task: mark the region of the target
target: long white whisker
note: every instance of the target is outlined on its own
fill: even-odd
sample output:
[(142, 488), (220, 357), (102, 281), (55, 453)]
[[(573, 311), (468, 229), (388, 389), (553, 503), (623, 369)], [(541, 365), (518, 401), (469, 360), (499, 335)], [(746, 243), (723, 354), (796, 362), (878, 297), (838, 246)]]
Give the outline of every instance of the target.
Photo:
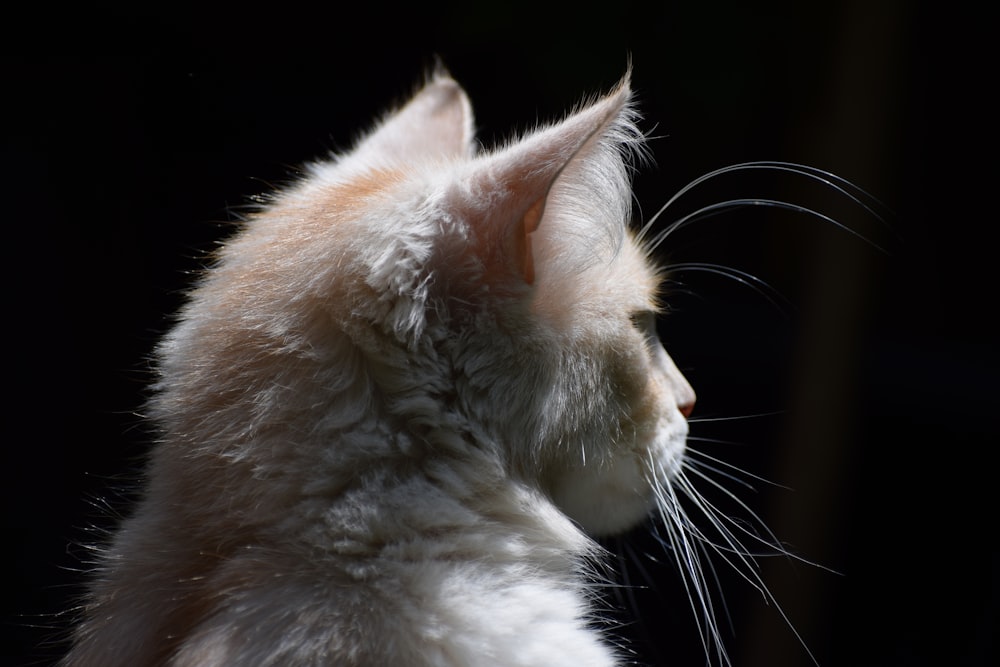
[[(721, 546), (710, 541), (705, 542), (730, 564), (747, 582), (761, 593), (765, 600), (775, 608), (814, 664), (818, 667), (819, 663), (774, 596), (763, 581), (753, 556), (736, 546), (741, 544), (721, 521), (719, 511), (703, 499), (690, 485), (683, 475), (679, 475), (677, 479), (688, 494), (694, 494), (690, 498), (714, 525), (726, 543), (733, 549), (730, 553), (736, 556), (736, 560), (743, 564), (746, 570), (737, 567), (735, 563), (725, 556), (726, 552)], [(739, 525), (734, 523), (738, 527), (743, 530)]]
[[(702, 443), (710, 445), (719, 445), (738, 446), (741, 444), (737, 441), (729, 440), (717, 438), (713, 438), (701, 436), (693, 436), (689, 435), (687, 439), (689, 444), (692, 443)], [(691, 449), (686, 450), (691, 453)]]
[(756, 161), (733, 165), (729, 168), (717, 170), (722, 173), (733, 171), (756, 169), (762, 169), (776, 171), (784, 171), (803, 176), (817, 181), (831, 188), (847, 197), (865, 210), (873, 217), (883, 224), (888, 225), (885, 217), (863, 201), (862, 197), (869, 202), (876, 205), (887, 215), (891, 214), (890, 209), (880, 200), (850, 181), (830, 172), (803, 164), (778, 161)]
[(825, 214), (810, 208), (789, 202), (779, 200), (760, 198), (737, 198), (714, 203), (696, 210), (675, 221), (661, 231), (649, 242), (648, 251), (652, 251), (665, 241), (668, 236), (691, 223), (700, 219), (715, 216), (734, 209), (756, 206), (762, 206), (778, 208), (808, 215), (831, 224), (869, 244), (883, 253), (888, 252), (873, 241), (841, 222)]
[(713, 463), (733, 471), (738, 474), (781, 489), (790, 490), (789, 487), (782, 485), (747, 471), (722, 459), (710, 455), (704, 452), (688, 447), (687, 452), (689, 459), (685, 462), (694, 467), (700, 467), (711, 471), (717, 474), (725, 476), (745, 485), (750, 486), (748, 482), (739, 478), (703, 461), (692, 460), (695, 456)]
[(654, 462), (652, 462), (653, 486), (667, 539), (657, 536), (675, 555), (689, 603), (694, 613), (701, 642), (708, 655), (713, 648), (722, 664), (731, 664), (725, 650), (717, 624), (714, 603), (710, 594), (698, 547), (704, 542), (698, 536), (698, 529), (690, 522), (669, 481), (670, 476)]
[[(722, 466), (728, 467), (735, 472), (727, 472), (720, 467), (716, 467), (704, 462), (689, 460), (685, 462), (689, 467), (694, 468), (701, 467), (740, 485), (752, 491), (756, 490), (750, 482), (738, 476), (738, 474), (745, 474), (743, 470), (736, 466), (731, 465), (717, 459), (710, 459), (718, 463)], [(694, 454), (693, 450), (689, 450), (689, 454)], [(712, 458), (707, 456), (704, 458)]]
[(740, 415), (721, 417), (704, 417), (692, 418), (688, 420), (690, 424), (741, 420), (777, 416), (785, 414), (785, 411), (768, 411), (770, 412), (753, 413), (744, 415)]
[[(721, 592), (716, 559), (721, 558), (779, 614), (815, 665), (817, 660), (764, 581), (759, 559), (765, 557), (785, 557), (830, 571), (793, 553), (790, 547), (781, 543), (759, 514), (729, 488), (734, 483), (754, 491), (755, 482), (786, 488), (690, 446), (677, 471), (651, 459), (649, 470), (660, 520), (653, 535), (675, 558), (703, 646), (710, 662), (732, 665), (720, 635), (720, 611), (728, 615), (723, 595), (712, 590), (712, 583)], [(758, 170), (800, 177), (826, 188), (887, 227), (890, 211), (882, 202), (847, 180), (823, 170), (790, 162), (758, 161), (729, 165), (702, 175), (678, 190), (640, 229), (637, 238), (650, 256), (675, 234), (696, 222), (750, 207), (767, 207), (824, 222), (857, 238), (884, 254), (886, 250), (853, 225), (846, 224), (826, 212), (783, 199), (735, 197), (704, 205), (656, 230), (657, 222), (682, 199), (707, 182), (728, 175)], [(783, 313), (793, 310), (792, 304), (767, 282), (748, 272), (720, 264), (693, 261), (672, 264), (663, 268), (669, 274), (702, 272), (730, 279), (757, 292)], [(691, 424), (779, 415), (780, 411), (735, 417), (701, 417), (690, 420)], [(688, 436), (688, 443), (725, 443), (711, 438)], [(735, 509), (735, 515), (726, 514), (723, 509)], [(688, 211), (696, 204), (685, 204)]]
[[(757, 477), (698, 451), (701, 461), (686, 459), (681, 470), (671, 475), (658, 464), (651, 461), (655, 482), (653, 486), (659, 510), (663, 532), (657, 531), (653, 534), (672, 553), (680, 569), (682, 582), (697, 623), (700, 640), (707, 654), (714, 653), (721, 664), (732, 665), (722, 640), (717, 618), (718, 609), (710, 593), (709, 578), (716, 583), (716, 591), (721, 589), (710, 552), (725, 560), (736, 573), (761, 594), (765, 601), (776, 609), (814, 664), (818, 662), (764, 581), (756, 559), (763, 556), (786, 556), (811, 565), (816, 565), (792, 553), (783, 547), (758, 514), (737, 496), (704, 471), (740, 481), (720, 468), (705, 462), (709, 461), (753, 477)], [(719, 491), (750, 517), (751, 525), (763, 530), (763, 535), (742, 522), (730, 518), (695, 488), (689, 475), (702, 480)], [(692, 522), (677, 494), (678, 489), (706, 520), (717, 538), (713, 539)], [(751, 540), (767, 547), (767, 553), (754, 553), (743, 540)], [(720, 597), (721, 609), (729, 618), (724, 599)]]
[(853, 183), (830, 172), (806, 165), (779, 161), (753, 161), (726, 166), (707, 173), (693, 180), (672, 196), (649, 220), (642, 228), (639, 237), (644, 238), (646, 233), (655, 225), (658, 218), (678, 200), (704, 182), (723, 175), (748, 170), (761, 170), (782, 171), (806, 177), (821, 183), (844, 195), (882, 223), (887, 224), (884, 217), (863, 201), (862, 197), (888, 214), (889, 210), (881, 201)]
[(719, 544), (710, 539), (700, 530), (695, 533), (696, 537), (721, 555), (728, 553), (745, 566), (746, 572), (732, 563), (728, 558), (726, 559), (743, 578), (766, 597), (766, 587), (759, 574), (757, 564), (751, 552), (747, 549), (733, 532), (726, 527), (727, 523), (762, 542), (760, 538), (744, 528), (738, 523), (727, 517), (697, 492), (684, 475), (679, 475), (675, 480), (698, 510), (707, 518), (722, 540), (724, 544)]
[(769, 542), (726, 516), (694, 488), (684, 471), (674, 476), (670, 489), (677, 485), (706, 518), (722, 540), (721, 544), (709, 539), (699, 530), (694, 530), (681, 509), (674, 504), (671, 509), (683, 515), (691, 535), (705, 547), (710, 548), (732, 566), (734, 571), (760, 593), (769, 604), (774, 606), (814, 664), (818, 662), (776, 599), (764, 583), (755, 560), (757, 556), (751, 553), (729, 528), (727, 524), (783, 555), (790, 557), (811, 565), (815, 564), (803, 559), (781, 547), (777, 539), (766, 527), (761, 518), (736, 496), (692, 466), (686, 465), (685, 470), (705, 480), (720, 490), (747, 512), (765, 531), (773, 542)]
[(780, 311), (784, 312), (792, 306), (781, 294), (765, 281), (747, 272), (731, 267), (712, 263), (698, 262), (685, 262), (667, 265), (664, 269), (671, 273), (681, 273), (687, 271), (699, 271), (711, 273), (726, 277), (744, 285), (759, 293)]
[[(709, 510), (706, 514), (713, 523), (713, 527), (735, 538), (729, 530), (724, 528), (723, 523), (729, 524), (756, 541), (770, 549), (769, 553), (754, 553), (753, 557), (768, 556), (782, 556), (836, 574), (840, 574), (831, 568), (809, 560), (783, 547), (777, 537), (767, 526), (763, 519), (736, 495), (717, 481), (700, 470), (705, 464), (686, 461), (686, 470), (720, 491), (750, 516), (753, 521), (766, 533), (766, 539), (745, 527), (743, 523), (733, 520), (698, 493), (686, 477), (680, 484), (686, 493), (697, 495), (697, 499), (692, 498), (703, 512)], [(740, 553), (750, 553), (745, 545), (737, 539)], [(708, 465), (707, 468), (723, 476), (730, 477)], [(718, 518), (719, 524), (713, 520)]]
[[(702, 495), (694, 491), (689, 480), (685, 479), (680, 485), (698, 497), (691, 499), (698, 507), (713, 523), (713, 527), (721, 533), (723, 538), (739, 557), (754, 555), (737, 537), (733, 532), (726, 528), (723, 524), (727, 524), (756, 541), (783, 555), (792, 555), (781, 547), (777, 537), (770, 531), (758, 515), (733, 493), (713, 479), (692, 466), (688, 470), (720, 491), (747, 513), (767, 534), (767, 539), (746, 528), (743, 523), (728, 517)], [(723, 547), (716, 544), (717, 549)]]

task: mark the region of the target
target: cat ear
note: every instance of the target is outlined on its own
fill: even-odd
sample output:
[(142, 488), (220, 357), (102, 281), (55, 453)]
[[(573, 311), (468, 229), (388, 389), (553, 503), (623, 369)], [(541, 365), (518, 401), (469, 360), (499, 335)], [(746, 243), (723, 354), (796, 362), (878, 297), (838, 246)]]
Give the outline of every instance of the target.
[[(487, 270), (516, 276), (528, 284), (534, 283), (536, 271), (531, 235), (541, 226), (549, 208), (560, 204), (560, 197), (569, 190), (603, 190), (616, 187), (623, 178), (616, 175), (623, 171), (621, 144), (640, 136), (633, 122), (634, 113), (629, 104), (630, 94), (627, 76), (613, 92), (556, 124), (532, 133), (517, 143), (497, 153), (478, 159), (461, 195), (477, 227), (480, 256), (487, 260)], [(557, 181), (567, 186), (554, 188)], [(607, 179), (596, 181), (598, 177), (609, 175)]]
[(373, 160), (407, 163), (437, 158), (471, 157), (473, 149), (473, 116), (470, 103), (463, 89), (446, 74), (440, 72), (402, 108), (385, 118), (379, 126), (359, 144), (354, 153)]

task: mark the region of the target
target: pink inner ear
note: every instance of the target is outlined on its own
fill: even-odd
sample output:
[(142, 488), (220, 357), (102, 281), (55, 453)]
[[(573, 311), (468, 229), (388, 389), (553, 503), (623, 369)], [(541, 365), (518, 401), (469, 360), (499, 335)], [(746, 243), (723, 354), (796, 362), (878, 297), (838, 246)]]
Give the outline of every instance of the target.
[[(613, 93), (563, 121), (528, 135), (519, 142), (500, 151), (486, 154), (470, 162), (471, 169), (463, 179), (462, 187), (455, 188), (456, 204), (469, 207), (471, 225), (475, 225), (485, 268), (496, 279), (520, 278), (528, 285), (534, 285), (536, 273), (533, 245), (543, 250), (542, 239), (530, 237), (543, 223), (543, 213), (551, 202), (550, 213), (562, 206), (558, 200), (547, 201), (549, 196), (569, 196), (561, 191), (551, 192), (553, 185), (564, 171), (571, 183), (586, 187), (593, 178), (603, 178), (600, 174), (615, 174), (622, 170), (621, 156), (614, 150), (606, 150), (616, 142), (616, 134), (631, 135), (634, 128), (629, 121), (628, 88), (624, 85)], [(606, 136), (608, 146), (602, 147), (602, 137)]]
[(541, 197), (529, 207), (522, 218), (516, 251), (521, 260), (522, 274), (527, 284), (533, 284), (535, 276), (533, 256), (530, 235), (538, 229), (541, 221), (545, 205), (545, 198)]

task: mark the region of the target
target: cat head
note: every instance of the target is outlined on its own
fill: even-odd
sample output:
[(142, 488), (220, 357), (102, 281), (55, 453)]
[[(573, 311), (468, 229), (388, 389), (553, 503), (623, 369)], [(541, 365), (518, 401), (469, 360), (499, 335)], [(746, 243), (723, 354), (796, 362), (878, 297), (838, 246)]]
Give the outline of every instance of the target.
[(470, 105), (463, 90), (448, 76), (438, 73), (401, 109), (385, 117), (351, 152), (311, 166), (307, 177), (266, 206), (222, 252), (220, 264), (198, 299), (232, 300), (234, 290), (246, 290), (255, 307), (241, 309), (242, 326), (261, 339), (298, 351), (291, 362), (265, 349), (252, 356), (281, 373), (305, 359), (317, 359), (333, 370), (309, 376), (330, 390), (328, 426), (342, 430), (369, 413), (430, 443), (446, 426), (467, 432), (458, 447), (495, 447), (509, 474), (535, 485), (591, 534), (615, 533), (643, 519), (653, 504), (657, 479), (673, 474), (682, 456), (693, 392), (658, 341), (655, 324), (660, 274), (630, 230), (630, 160), (642, 147), (627, 78), (608, 95), (584, 105), (560, 122), (542, 127), (491, 151), (477, 150)]

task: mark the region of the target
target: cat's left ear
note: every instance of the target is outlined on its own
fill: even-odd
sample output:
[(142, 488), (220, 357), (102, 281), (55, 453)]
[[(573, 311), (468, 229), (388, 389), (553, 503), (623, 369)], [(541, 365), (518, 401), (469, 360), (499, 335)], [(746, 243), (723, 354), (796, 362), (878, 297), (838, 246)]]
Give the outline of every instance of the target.
[(446, 74), (439, 72), (404, 106), (384, 119), (355, 149), (354, 154), (371, 161), (409, 163), (440, 158), (471, 157), (473, 150), (473, 116), (470, 103), (463, 89)]
[(583, 192), (602, 192), (618, 188), (627, 189), (621, 145), (640, 135), (633, 122), (635, 115), (629, 103), (631, 94), (627, 76), (611, 93), (556, 124), (531, 134), (500, 152), (478, 158), (473, 164), (473, 170), (457, 197), (467, 216), (474, 221), (479, 253), (491, 277), (501, 279), (518, 278), (531, 285), (535, 279), (535, 255), (532, 250), (532, 236), (543, 222), (548, 209), (559, 207), (568, 198)]

